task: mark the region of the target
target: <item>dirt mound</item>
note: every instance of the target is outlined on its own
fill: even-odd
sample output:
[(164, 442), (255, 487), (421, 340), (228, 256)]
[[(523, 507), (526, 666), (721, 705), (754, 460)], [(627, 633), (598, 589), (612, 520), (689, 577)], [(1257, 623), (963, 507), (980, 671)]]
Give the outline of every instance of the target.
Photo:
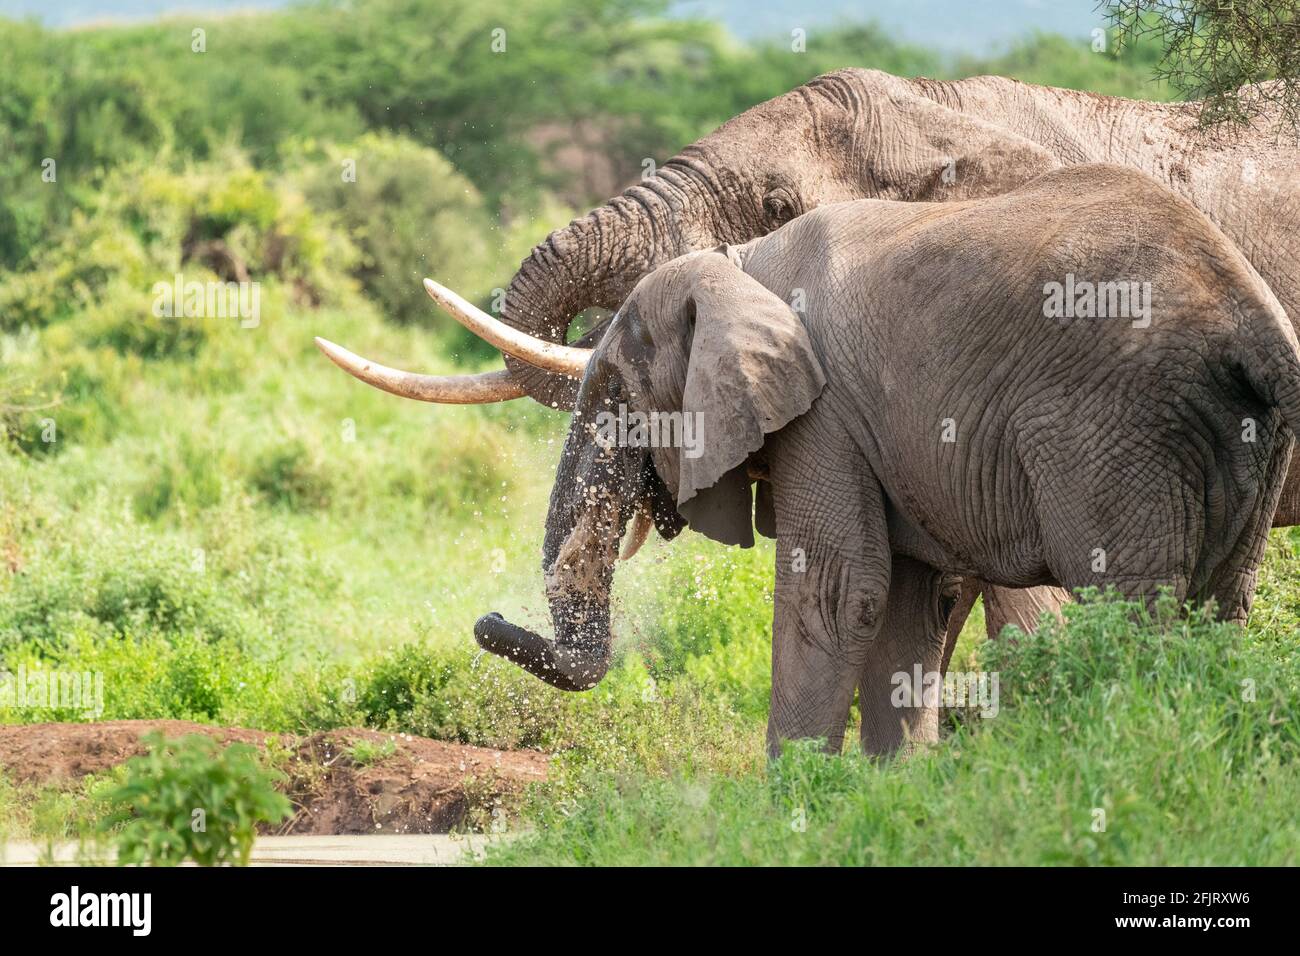
[(489, 824), (498, 808), (509, 810), (528, 783), (545, 780), (548, 759), (545, 754), (525, 751), (500, 751), (364, 729), (324, 731), (302, 737), (238, 728), (221, 728), (174, 720), (154, 721), (115, 721), (91, 724), (61, 723), (0, 726), (0, 767), (16, 785), (70, 784), (89, 774), (100, 773), (146, 751), (139, 738), (156, 729), (173, 738), (199, 732), (224, 743), (245, 742), (270, 751), (271, 762), (289, 776), (285, 790), (295, 806), (295, 814), (274, 832), (287, 834), (442, 833), (464, 825), (479, 829)]
[[(293, 781), (289, 792), (298, 812), (279, 832), (320, 834), (385, 833), (444, 833), (464, 823), (481, 830), (489, 825), (496, 810), (508, 811), (528, 784), (546, 779), (548, 756), (537, 752), (492, 750), (410, 736), (386, 734), (361, 728), (315, 733), (296, 742), (294, 751), (298, 770), (288, 769)], [(379, 753), (372, 759), (358, 760), (359, 744)]]

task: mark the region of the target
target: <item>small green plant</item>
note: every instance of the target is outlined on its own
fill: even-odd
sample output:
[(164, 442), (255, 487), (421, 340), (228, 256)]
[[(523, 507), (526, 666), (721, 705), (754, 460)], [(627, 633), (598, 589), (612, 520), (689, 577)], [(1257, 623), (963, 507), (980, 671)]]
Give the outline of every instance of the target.
[(150, 751), (127, 762), (125, 782), (103, 794), (112, 811), (105, 819), (105, 829), (122, 828), (113, 833), (119, 865), (177, 865), (189, 859), (200, 865), (247, 864), (258, 823), (276, 824), (290, 814), (290, 802), (274, 788), (284, 774), (264, 767), (252, 745), (235, 743), (222, 749), (210, 738), (198, 734), (167, 741), (159, 731), (142, 738)]
[(396, 743), (390, 739), (377, 742), (365, 739), (357, 739), (346, 751), (347, 756), (356, 766), (367, 766), (378, 763), (393, 755), (396, 751)]

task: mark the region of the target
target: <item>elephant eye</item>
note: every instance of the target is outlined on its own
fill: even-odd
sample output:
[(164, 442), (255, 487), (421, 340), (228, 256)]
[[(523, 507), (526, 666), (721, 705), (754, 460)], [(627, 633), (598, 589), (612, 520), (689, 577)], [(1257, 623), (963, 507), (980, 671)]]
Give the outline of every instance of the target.
[(787, 203), (783, 200), (777, 197), (769, 196), (764, 199), (764, 210), (768, 218), (775, 222), (785, 222), (789, 217), (789, 208)]
[(763, 200), (763, 209), (766, 216), (774, 225), (779, 226), (796, 217), (797, 209), (794, 199), (783, 188), (768, 193)]

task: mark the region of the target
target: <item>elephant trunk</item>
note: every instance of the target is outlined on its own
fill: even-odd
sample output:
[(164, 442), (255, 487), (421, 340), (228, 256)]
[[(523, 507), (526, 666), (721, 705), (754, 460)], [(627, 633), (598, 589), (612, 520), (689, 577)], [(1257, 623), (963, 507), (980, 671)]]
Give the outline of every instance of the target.
[[(684, 234), (682, 224), (700, 219), (697, 214), (685, 214), (687, 200), (686, 175), (664, 169), (657, 177), (627, 190), (624, 194), (550, 235), (533, 249), (506, 289), (501, 316), (511, 326), (550, 342), (565, 343), (572, 319), (588, 308), (617, 309), (641, 277), (662, 262), (707, 245), (706, 240)], [(577, 380), (534, 367), (526, 362), (507, 356), (505, 360), (513, 379), (528, 395), (549, 407), (572, 409), (578, 386)], [(593, 346), (603, 332), (603, 324), (574, 344)]]
[(552, 604), (552, 614), (565, 620), (584, 623), (556, 627), (557, 639), (552, 643), (534, 632), (512, 624), (495, 611), (482, 617), (476, 623), (474, 631), (477, 643), (485, 650), (506, 658), (547, 683), (565, 691), (580, 691), (592, 688), (604, 677), (609, 665), (610, 637), (608, 604), (593, 603), (587, 606), (575, 605), (560, 608)]
[[(563, 465), (553, 498), (543, 554), (546, 593), (556, 637), (554, 643), (493, 613), (477, 620), (474, 637), (482, 648), (510, 660), (547, 683), (564, 690), (577, 691), (593, 688), (608, 671), (612, 641), (610, 622), (610, 593), (619, 540), (629, 517), (638, 506), (634, 501), (629, 508), (610, 486), (588, 485), (586, 493), (573, 503), (563, 491), (571, 486), (571, 473)], [(562, 521), (561, 515), (573, 516), (571, 521)]]

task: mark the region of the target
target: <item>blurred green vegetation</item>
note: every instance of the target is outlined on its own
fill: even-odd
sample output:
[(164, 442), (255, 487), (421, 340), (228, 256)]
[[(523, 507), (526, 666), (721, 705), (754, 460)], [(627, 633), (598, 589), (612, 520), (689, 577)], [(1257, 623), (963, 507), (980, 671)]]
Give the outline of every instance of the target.
[[(1120, 58), (1092, 52), (1086, 39), (1034, 36), (988, 60), (950, 60), (862, 25), (824, 31), (798, 56), (781, 40), (743, 44), (709, 23), (665, 19), (651, 0), (370, 0), (209, 19), (205, 53), (193, 52), (190, 20), (61, 32), (0, 20), (0, 663), (0, 668), (102, 673), (105, 718), (176, 718), (288, 732), (358, 724), (498, 747), (537, 747), (556, 754), (552, 780), (537, 792), (530, 814), (554, 838), (518, 852), (595, 861), (613, 852), (583, 831), (615, 798), (644, 834), (645, 793), (667, 812), (729, 786), (761, 816), (786, 814), (787, 774), (824, 775), (827, 804), (853, 813), (861, 786), (899, 827), (923, 782), (957, 774), (970, 740), (997, 737), (956, 723), (953, 755), (918, 762), (914, 778), (795, 756), (764, 782), (772, 549), (727, 550), (690, 534), (668, 546), (655, 540), (615, 576), (617, 664), (598, 690), (577, 696), (555, 691), (472, 644), (473, 620), (489, 609), (544, 631), (548, 624), (538, 560), (546, 502), (566, 420), (531, 403), (459, 408), (421, 407), (366, 388), (329, 366), (311, 344), (317, 334), (408, 367), (445, 372), (499, 367), (500, 359), (426, 302), (418, 278), (431, 274), (487, 306), (532, 244), (623, 182), (746, 108), (828, 70), (854, 65), (948, 77), (986, 72), (1136, 97), (1167, 95), (1145, 81), (1155, 60), (1139, 45)], [(1275, 535), (1247, 648), (1279, 665), (1296, 658), (1290, 638), (1300, 620), (1295, 538)], [(0, 832), (69, 835), (87, 827), (89, 783), (25, 794), (0, 784)], [(158, 314), (159, 290), (178, 273), (206, 284), (246, 277), (260, 284), (259, 316), (251, 328), (234, 318)], [(83, 720), (79, 709), (8, 706), (0, 721)], [(1255, 798), (1239, 779), (1205, 800)], [(981, 777), (949, 800), (979, 808)], [(1078, 753), (1024, 749), (1028, 761), (1071, 760)], [(978, 613), (964, 635), (959, 662), (975, 654)], [(1283, 740), (1263, 735), (1276, 761), (1292, 766)], [(492, 53), (492, 29), (505, 23), (507, 55)], [(1004, 833), (966, 838), (987, 851)], [(1073, 846), (1069, 860), (1107, 854)]]

